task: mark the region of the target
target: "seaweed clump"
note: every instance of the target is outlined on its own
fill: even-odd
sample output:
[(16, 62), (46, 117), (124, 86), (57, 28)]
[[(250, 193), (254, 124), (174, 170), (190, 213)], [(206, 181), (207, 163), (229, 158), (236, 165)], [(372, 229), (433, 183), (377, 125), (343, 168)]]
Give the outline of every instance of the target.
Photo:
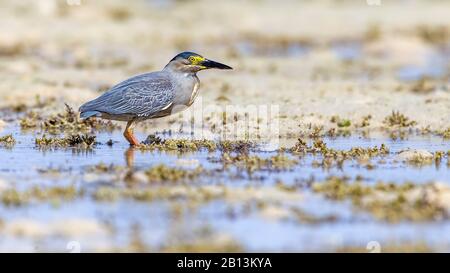
[(348, 119), (342, 119), (338, 116), (332, 116), (330, 120), (332, 123), (336, 123), (338, 127), (347, 127), (351, 126), (351, 121)]
[(47, 131), (51, 133), (55, 134), (63, 132), (74, 132), (83, 131), (100, 130), (110, 131), (120, 128), (110, 121), (105, 121), (94, 117), (87, 119), (80, 119), (77, 114), (70, 105), (65, 104), (66, 108), (64, 112), (56, 114), (50, 116), (45, 118), (41, 116), (36, 112), (32, 112), (28, 113), (25, 117), (20, 120), (20, 125), (22, 129), (32, 129), (39, 128)]
[[(405, 242), (407, 243), (393, 241), (395, 242), (391, 242), (383, 243), (382, 247), (380, 246), (379, 252), (388, 253), (431, 253), (437, 251), (424, 242)], [(365, 253), (370, 252), (374, 253), (375, 249), (372, 249), (368, 247), (354, 246), (344, 246), (346, 247), (341, 247), (335, 250), (335, 252), (340, 253)]]
[(321, 154), (325, 157), (340, 158), (346, 159), (363, 157), (367, 157), (369, 158), (377, 156), (381, 156), (389, 154), (389, 148), (385, 144), (381, 144), (378, 148), (378, 146), (364, 148), (362, 147), (353, 147), (349, 150), (336, 150), (328, 147), (326, 143), (321, 139), (317, 139), (314, 141), (312, 146), (308, 146), (306, 142), (300, 138), (299, 138), (293, 147), (290, 148), (289, 151), (294, 154), (304, 154), (308, 153), (317, 154), (317, 153)]
[(182, 232), (182, 234), (174, 234), (166, 244), (161, 247), (160, 251), (165, 252), (195, 252), (199, 253), (206, 252), (242, 252), (243, 248), (240, 243), (236, 241), (229, 235), (215, 232), (210, 226), (203, 226), (190, 232)]
[(70, 147), (85, 148), (89, 148), (93, 147), (96, 143), (95, 138), (97, 137), (93, 136), (76, 134), (74, 135), (70, 135), (66, 137), (62, 138), (54, 137), (46, 137), (45, 135), (40, 138), (35, 138), (35, 145), (41, 148), (46, 148), (50, 147), (55, 148), (55, 147), (59, 148)]
[(0, 137), (0, 146), (4, 146), (5, 147), (10, 148), (15, 145), (16, 141), (12, 134), (7, 135), (2, 137)]
[(383, 122), (384, 124), (390, 127), (404, 127), (402, 128), (412, 127), (418, 124), (416, 123), (418, 122), (411, 120), (403, 114), (402, 114), (398, 111), (393, 111), (390, 115), (385, 118)]
[(334, 200), (351, 200), (354, 206), (359, 209), (369, 212), (377, 219), (392, 222), (398, 222), (403, 220), (412, 221), (419, 221), (440, 220), (448, 218), (448, 213), (445, 206), (440, 202), (439, 195), (440, 193), (435, 184), (415, 185), (411, 183), (398, 184), (382, 182), (379, 182), (374, 185), (366, 185), (359, 181), (352, 182), (339, 178), (333, 177), (323, 182), (317, 182), (312, 185), (313, 191), (324, 194), (328, 198)]
[(438, 132), (438, 135), (441, 135), (444, 139), (448, 140), (446, 139), (450, 139), (450, 127), (448, 127), (448, 128), (440, 132)]
[(195, 152), (200, 150), (205, 149), (209, 151), (214, 151), (217, 147), (215, 143), (212, 141), (204, 139), (202, 140), (175, 139), (163, 140), (160, 138), (153, 135), (149, 135), (145, 141), (137, 147), (141, 150), (151, 150), (168, 151), (191, 152)]
[(142, 150), (151, 150), (168, 151), (191, 152), (196, 152), (205, 149), (211, 152), (218, 150), (225, 152), (248, 153), (251, 148), (255, 147), (255, 144), (249, 141), (236, 141), (224, 140), (217, 143), (211, 140), (203, 139), (199, 140), (181, 139), (168, 139), (164, 140), (154, 135), (149, 135), (146, 140), (140, 145), (137, 147)]
[(149, 182), (172, 182), (187, 181), (191, 181), (199, 176), (202, 172), (201, 166), (193, 170), (186, 170), (178, 168), (172, 168), (162, 164), (149, 168), (145, 173)]
[(233, 156), (228, 153), (224, 153), (222, 156), (222, 164), (226, 167), (229, 165), (237, 166), (238, 168), (242, 168), (247, 170), (247, 172), (251, 173), (255, 171), (263, 170), (270, 171), (289, 170), (299, 162), (281, 153), (271, 157), (267, 158), (262, 158), (258, 156), (245, 154), (240, 154)]
[(245, 140), (239, 140), (235, 141), (227, 140), (223, 140), (219, 142), (218, 147), (221, 151), (226, 152), (234, 152), (243, 154), (247, 154), (251, 149), (255, 148), (255, 143)]
[[(128, 199), (141, 202), (152, 202), (158, 200), (169, 200), (180, 199), (188, 201), (204, 202), (225, 197), (226, 192), (223, 187), (213, 186), (201, 186), (180, 184), (176, 185), (166, 186), (162, 184), (154, 187), (147, 187), (143, 188), (135, 187), (125, 188), (101, 187), (92, 194), (93, 198), (98, 201), (115, 201), (120, 198)], [(156, 175), (157, 178), (160, 175)], [(175, 177), (180, 177), (179, 175)]]
[(30, 203), (34, 201), (38, 201), (43, 202), (48, 201), (52, 201), (53, 203), (61, 201), (69, 201), (74, 199), (79, 196), (82, 196), (83, 192), (78, 190), (72, 185), (71, 186), (63, 187), (58, 186), (56, 187), (48, 187), (42, 188), (35, 186), (24, 191), (18, 191), (15, 189), (7, 189), (1, 192), (0, 197), (1, 202), (6, 206), (22, 206)]

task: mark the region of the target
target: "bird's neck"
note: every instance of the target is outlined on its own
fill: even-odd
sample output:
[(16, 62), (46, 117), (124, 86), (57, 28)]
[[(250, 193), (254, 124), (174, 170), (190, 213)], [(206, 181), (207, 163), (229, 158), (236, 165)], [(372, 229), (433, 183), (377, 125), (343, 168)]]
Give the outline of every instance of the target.
[(174, 74), (182, 74), (188, 76), (195, 76), (198, 71), (198, 69), (193, 68), (195, 67), (184, 65), (185, 64), (180, 64), (176, 62), (169, 62), (164, 68), (163, 70)]
[(196, 72), (189, 71), (185, 71), (173, 69), (169, 67), (166, 66), (163, 71), (167, 71), (169, 73), (173, 76), (179, 78), (184, 77), (189, 78), (193, 77), (195, 78), (197, 77)]

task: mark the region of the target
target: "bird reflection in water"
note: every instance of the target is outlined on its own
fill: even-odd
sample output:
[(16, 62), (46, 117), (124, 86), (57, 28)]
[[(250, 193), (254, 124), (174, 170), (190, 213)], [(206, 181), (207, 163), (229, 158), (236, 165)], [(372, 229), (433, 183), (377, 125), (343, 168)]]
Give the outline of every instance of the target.
[(125, 161), (128, 168), (131, 173), (134, 169), (134, 156), (135, 148), (132, 146), (131, 146), (125, 151), (124, 156), (125, 154)]

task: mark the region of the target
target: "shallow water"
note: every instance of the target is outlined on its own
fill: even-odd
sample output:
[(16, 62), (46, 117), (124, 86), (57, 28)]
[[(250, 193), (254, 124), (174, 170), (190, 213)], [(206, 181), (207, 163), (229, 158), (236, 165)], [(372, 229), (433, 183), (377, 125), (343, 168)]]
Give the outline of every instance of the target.
[(448, 71), (448, 64), (450, 60), (450, 55), (448, 50), (437, 50), (427, 56), (425, 63), (420, 65), (412, 65), (403, 67), (398, 70), (397, 75), (400, 80), (406, 81), (410, 81), (419, 80), (425, 78), (439, 79), (443, 78), (447, 75)]
[(306, 45), (299, 43), (290, 43), (286, 45), (267, 45), (262, 47), (261, 45), (253, 42), (246, 41), (242, 41), (236, 45), (236, 49), (239, 54), (245, 56), (251, 56), (255, 55), (259, 56), (282, 57), (301, 57), (305, 55), (312, 49)]
[[(206, 228), (220, 234), (227, 234), (244, 249), (250, 251), (329, 251), (350, 246), (365, 249), (367, 243), (375, 240), (379, 242), (424, 242), (440, 249), (450, 250), (450, 222), (407, 223), (390, 224), (374, 220), (368, 213), (354, 211), (350, 203), (330, 201), (305, 189), (298, 201), (281, 202), (281, 207), (295, 207), (315, 217), (333, 216), (336, 220), (316, 223), (300, 223), (290, 218), (264, 217), (257, 209), (244, 213), (245, 204), (231, 202), (219, 199), (196, 205), (194, 209), (188, 209), (179, 217), (173, 217), (173, 204), (183, 204), (176, 200), (158, 200), (150, 202), (140, 202), (129, 200), (120, 200), (113, 202), (98, 202), (86, 196), (55, 204), (51, 202), (19, 207), (0, 206), (0, 216), (3, 223), (12, 223), (26, 219), (35, 225), (47, 227), (72, 219), (88, 219), (103, 226), (108, 226), (111, 231), (90, 235), (58, 231), (47, 234), (20, 236), (14, 233), (0, 239), (0, 250), (31, 251), (70, 251), (68, 243), (75, 241), (84, 250), (102, 250), (113, 251), (130, 245), (138, 228), (139, 241), (146, 246), (147, 251), (156, 251), (162, 247), (171, 245), (175, 237), (182, 241), (193, 236), (201, 239), (204, 233), (196, 234), (197, 230)], [(99, 163), (127, 167), (126, 151), (130, 148), (123, 140), (120, 132), (96, 134), (99, 144), (90, 150), (62, 149), (44, 150), (34, 147), (34, 133), (20, 131), (18, 127), (9, 127), (2, 131), (2, 136), (11, 132), (18, 142), (12, 149), (0, 147), (0, 178), (21, 191), (36, 185), (56, 186), (71, 185), (89, 191), (104, 185), (114, 186), (121, 179), (109, 174), (92, 175), (86, 174), (89, 168)], [(321, 160), (320, 156), (306, 155), (293, 169), (284, 171), (257, 171), (250, 175), (243, 171), (236, 170), (240, 175), (232, 178), (226, 175), (200, 178), (201, 184), (214, 185), (221, 184), (231, 188), (245, 188), (249, 186), (271, 187), (281, 180), (287, 185), (311, 180), (320, 181), (329, 176), (347, 176), (353, 179), (360, 176), (366, 184), (380, 180), (401, 183), (408, 181), (419, 183), (434, 181), (450, 183), (450, 170), (445, 163), (438, 167), (434, 164), (421, 167), (413, 167), (396, 159), (397, 152), (406, 148), (425, 149), (430, 151), (449, 150), (450, 146), (439, 137), (414, 137), (399, 141), (355, 137), (326, 139), (327, 146), (337, 149), (349, 149), (356, 146), (365, 147), (380, 146), (383, 142), (389, 147), (390, 153), (383, 164), (377, 163), (377, 158), (371, 159), (376, 168), (369, 170), (354, 162), (346, 162), (342, 169), (335, 167), (327, 169), (312, 166), (312, 161)], [(203, 151), (184, 154), (173, 154), (162, 152), (136, 152), (134, 154), (134, 170), (143, 170), (160, 163), (185, 168), (193, 168), (187, 162), (198, 164), (207, 169), (217, 169), (221, 166), (212, 159), (220, 157), (220, 153)], [(275, 155), (276, 151), (262, 147), (252, 152), (262, 157)], [(111, 147), (104, 143), (113, 138), (114, 143)], [(143, 140), (146, 134), (139, 132), (138, 137)]]
[[(437, 47), (426, 55), (422, 64), (415, 64), (403, 65), (395, 69), (394, 76), (399, 80), (405, 82), (417, 81), (425, 78), (436, 79), (446, 79), (449, 69), (448, 64), (450, 60), (450, 50), (447, 48), (441, 48)], [(247, 41), (236, 44), (236, 51), (243, 56), (260, 56), (277, 57), (304, 58), (311, 52), (316, 49), (310, 45), (293, 42), (282, 45), (272, 44), (268, 44), (263, 46), (254, 42)], [(329, 50), (335, 55), (337, 59), (343, 62), (359, 62), (364, 61), (369, 57), (364, 51), (364, 43), (359, 41), (343, 41), (331, 43)], [(363, 71), (363, 78), (367, 78), (367, 71)], [(388, 64), (390, 62), (389, 57), (383, 57)]]
[[(394, 140), (386, 138), (345, 137), (325, 140), (328, 147), (339, 150), (348, 150), (354, 147), (361, 147), (365, 148), (379, 146), (384, 143), (390, 148), (390, 155), (384, 158), (386, 162), (369, 171), (354, 162), (346, 162), (341, 170), (335, 167), (329, 169), (315, 168), (311, 167), (311, 162), (323, 159), (320, 155), (315, 156), (309, 155), (302, 158), (299, 165), (291, 171), (269, 174), (267, 181), (273, 181), (280, 177), (285, 182), (295, 179), (308, 179), (312, 176), (320, 180), (333, 175), (346, 175), (352, 177), (360, 176), (367, 177), (368, 181), (386, 180), (396, 182), (402, 182), (410, 180), (417, 182), (424, 182), (436, 180), (450, 183), (450, 171), (445, 164), (441, 166), (431, 165), (416, 167), (398, 161), (396, 154), (400, 151), (410, 148), (427, 150), (431, 152), (440, 151), (447, 151), (450, 147), (449, 143), (440, 137), (412, 137), (405, 140)], [(57, 149), (39, 149), (34, 143), (34, 134), (23, 132), (13, 127), (3, 131), (2, 135), (12, 133), (17, 142), (13, 149), (0, 148), (0, 157), (8, 163), (0, 166), (0, 176), (6, 175), (20, 179), (41, 179), (36, 176), (40, 171), (50, 169), (79, 174), (89, 167), (101, 163), (108, 165), (126, 166), (127, 161), (126, 152), (129, 146), (123, 139), (121, 132), (105, 133), (96, 134), (98, 144), (94, 149), (80, 150), (75, 148)], [(173, 153), (155, 152), (143, 152), (135, 151), (134, 156), (134, 168), (143, 169), (159, 163), (175, 166), (182, 159), (198, 161), (201, 165), (207, 168), (213, 168), (217, 165), (207, 159), (220, 154), (201, 151), (181, 156)], [(260, 146), (255, 154), (263, 158), (277, 154), (277, 148)], [(141, 132), (135, 133), (139, 139), (145, 139), (145, 134)], [(113, 146), (106, 145), (107, 140), (113, 140)], [(376, 163), (378, 158), (373, 158), (372, 162)]]

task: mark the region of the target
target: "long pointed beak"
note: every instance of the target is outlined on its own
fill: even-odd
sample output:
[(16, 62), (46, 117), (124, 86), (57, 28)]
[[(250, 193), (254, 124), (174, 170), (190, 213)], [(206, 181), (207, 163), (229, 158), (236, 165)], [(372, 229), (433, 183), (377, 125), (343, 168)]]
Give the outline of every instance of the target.
[(226, 69), (231, 69), (233, 68), (229, 66), (224, 64), (207, 59), (206, 59), (202, 62), (202, 66), (204, 66), (205, 68), (209, 68)]

